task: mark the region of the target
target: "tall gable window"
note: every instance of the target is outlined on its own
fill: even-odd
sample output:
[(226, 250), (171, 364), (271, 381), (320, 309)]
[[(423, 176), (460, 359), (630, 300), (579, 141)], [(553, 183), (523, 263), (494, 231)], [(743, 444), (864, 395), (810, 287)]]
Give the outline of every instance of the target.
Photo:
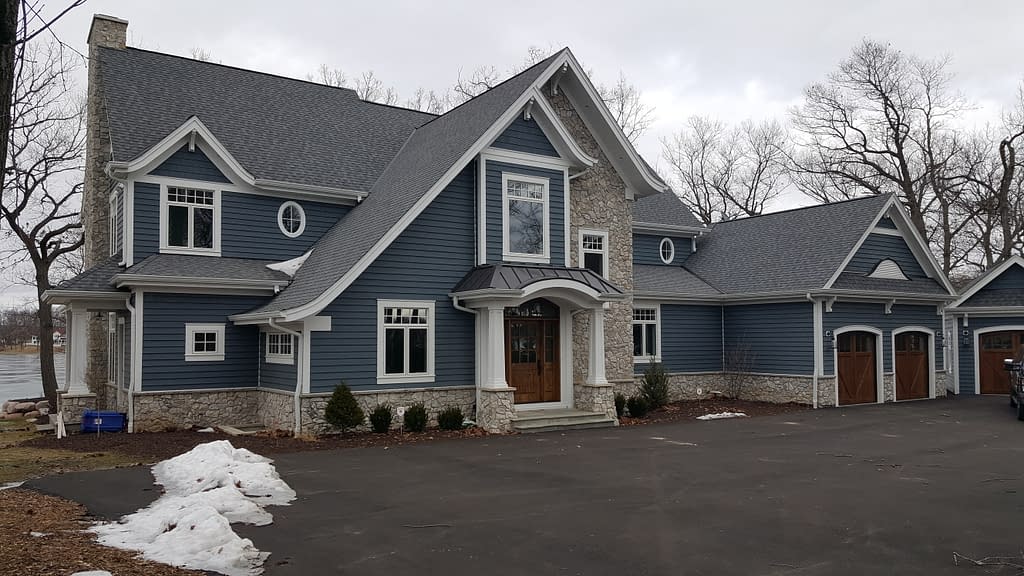
[(220, 226), (219, 197), (216, 191), (203, 189), (167, 186), (163, 197), (161, 250), (166, 252), (185, 253), (215, 253), (219, 251), (219, 230)]
[(549, 258), (549, 213), (548, 180), (544, 178), (505, 174), (503, 178), (504, 256), (513, 260), (538, 261), (547, 262)]
[(608, 235), (607, 231), (589, 230), (584, 229), (580, 231), (580, 243), (579, 250), (581, 267), (588, 269), (605, 278), (608, 278)]
[(378, 300), (378, 383), (427, 382), (434, 382), (434, 301), (400, 301)]

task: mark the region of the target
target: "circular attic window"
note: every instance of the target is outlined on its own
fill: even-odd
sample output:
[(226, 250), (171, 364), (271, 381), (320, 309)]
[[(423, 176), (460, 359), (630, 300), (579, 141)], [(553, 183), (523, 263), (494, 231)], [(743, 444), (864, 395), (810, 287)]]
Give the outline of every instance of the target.
[(278, 223), (282, 233), (288, 237), (292, 238), (300, 236), (304, 230), (306, 222), (303, 208), (297, 203), (293, 201), (289, 201), (282, 204), (278, 212)]
[(675, 250), (673, 241), (669, 238), (663, 238), (661, 241), (659, 250), (661, 259), (665, 264), (671, 264), (674, 258)]

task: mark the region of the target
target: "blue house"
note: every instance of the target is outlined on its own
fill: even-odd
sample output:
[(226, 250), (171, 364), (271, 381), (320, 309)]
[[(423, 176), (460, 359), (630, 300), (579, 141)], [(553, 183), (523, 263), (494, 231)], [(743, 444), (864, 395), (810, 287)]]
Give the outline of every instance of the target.
[(702, 226), (628, 142), (572, 53), (564, 49), (441, 116), (361, 100), (354, 91), (126, 47), (127, 21), (97, 15), (90, 31), (88, 151), (84, 211), (87, 272), (45, 294), (50, 301), (68, 305), (70, 345), (62, 407), (69, 414), (94, 405), (125, 411), (133, 430), (209, 424), (263, 425), (301, 432), (323, 430), (323, 405), (337, 383), (346, 382), (364, 406), (425, 404), (431, 413), (456, 405), (488, 430), (532, 429), (557, 423), (615, 425), (614, 393), (633, 393), (646, 366), (659, 361), (669, 370), (674, 398), (698, 397), (725, 389), (750, 399), (836, 405), (935, 397), (946, 393), (952, 341), (943, 334), (943, 309), (956, 295), (894, 197), (881, 196)]

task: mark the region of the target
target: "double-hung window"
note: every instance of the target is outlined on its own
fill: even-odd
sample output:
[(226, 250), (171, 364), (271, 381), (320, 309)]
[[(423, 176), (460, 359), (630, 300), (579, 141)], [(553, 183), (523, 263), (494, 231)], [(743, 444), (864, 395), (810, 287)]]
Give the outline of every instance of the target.
[(168, 186), (166, 189), (162, 248), (172, 252), (216, 252), (219, 244), (217, 238), (218, 218), (218, 200), (216, 191), (194, 188)]
[(547, 262), (549, 258), (549, 179), (517, 175), (505, 173), (502, 178), (503, 184), (504, 232), (503, 239), (504, 255), (513, 260), (539, 261)]
[(223, 324), (185, 324), (185, 361), (220, 361), (225, 359), (225, 333)]
[(283, 364), (294, 364), (293, 347), (293, 335), (277, 332), (267, 332), (266, 357), (266, 363)]
[(638, 306), (633, 308), (633, 353), (635, 362), (641, 362), (660, 361), (659, 339), (659, 308), (655, 306)]
[(378, 383), (423, 382), (434, 382), (434, 342), (435, 310), (433, 301), (400, 301), (378, 300)]
[(604, 231), (584, 229), (580, 231), (579, 257), (581, 267), (588, 269), (605, 278), (608, 278), (608, 233)]

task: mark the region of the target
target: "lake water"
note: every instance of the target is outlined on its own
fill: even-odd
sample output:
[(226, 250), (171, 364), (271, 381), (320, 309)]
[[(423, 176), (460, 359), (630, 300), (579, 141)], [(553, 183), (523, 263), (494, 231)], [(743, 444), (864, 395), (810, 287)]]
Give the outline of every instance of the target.
[[(38, 354), (0, 354), (0, 402), (10, 399), (21, 398), (33, 398), (43, 396)], [(65, 373), (65, 353), (56, 353), (54, 360), (58, 386), (63, 386)]]

